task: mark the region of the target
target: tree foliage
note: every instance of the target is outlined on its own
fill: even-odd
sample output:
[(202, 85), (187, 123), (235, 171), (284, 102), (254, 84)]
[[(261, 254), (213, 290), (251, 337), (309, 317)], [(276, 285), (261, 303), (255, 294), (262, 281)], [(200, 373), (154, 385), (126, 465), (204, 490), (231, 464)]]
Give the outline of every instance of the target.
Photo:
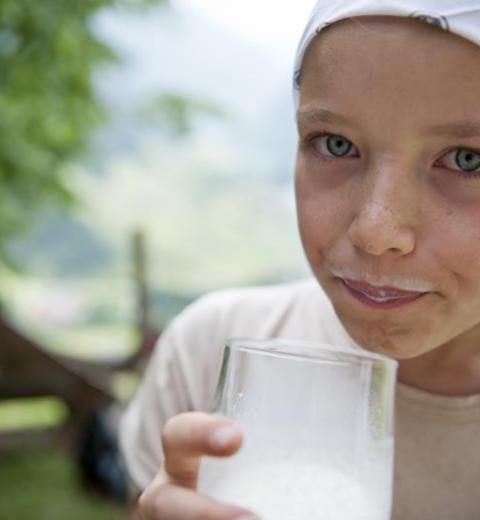
[(195, 116), (208, 116), (218, 118), (226, 116), (225, 111), (221, 109), (218, 105), (203, 99), (177, 93), (170, 93), (166, 92), (152, 97), (141, 107), (140, 114), (146, 120), (169, 129), (172, 133), (178, 137), (185, 137), (192, 131), (192, 127)]
[(71, 196), (66, 187), (65, 176), (66, 165), (85, 150), (90, 133), (104, 118), (103, 110), (95, 96), (92, 83), (94, 72), (99, 65), (114, 58), (112, 51), (91, 30), (91, 17), (102, 9), (115, 6), (136, 8), (166, 1), (155, 0), (1, 0), (0, 5), (0, 257), (4, 251), (8, 240), (31, 222), (41, 207), (71, 202)]

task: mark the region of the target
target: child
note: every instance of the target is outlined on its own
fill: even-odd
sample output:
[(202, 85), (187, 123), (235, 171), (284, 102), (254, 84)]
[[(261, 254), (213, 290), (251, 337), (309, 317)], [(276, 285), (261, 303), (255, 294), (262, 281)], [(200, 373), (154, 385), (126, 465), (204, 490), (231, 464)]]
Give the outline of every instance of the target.
[(480, 450), (475, 449), (480, 427), (480, 52), (480, 2), (476, 0), (389, 0), (330, 0), (317, 3), (299, 48), (295, 78), (299, 144), (295, 177), (298, 221), (304, 249), (315, 280), (270, 287), (227, 291), (206, 296), (181, 314), (164, 334), (141, 387), (123, 421), (122, 442), (132, 479), (143, 493), (138, 510), (145, 520), (253, 518), (246, 511), (199, 496), (195, 491), (199, 457), (205, 454), (230, 455), (240, 447), (241, 433), (235, 425), (204, 413), (211, 405), (223, 344), (228, 337), (279, 338), (323, 342), (374, 351), (400, 360), (396, 410), (396, 457), (393, 520), (474, 520), (480, 518), (477, 483), (480, 479)]

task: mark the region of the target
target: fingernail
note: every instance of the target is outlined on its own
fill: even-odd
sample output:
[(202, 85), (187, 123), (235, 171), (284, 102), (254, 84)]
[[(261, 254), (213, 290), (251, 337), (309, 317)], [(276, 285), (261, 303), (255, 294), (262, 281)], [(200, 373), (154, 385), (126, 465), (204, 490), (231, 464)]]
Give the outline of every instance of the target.
[(238, 436), (238, 428), (231, 426), (223, 426), (216, 430), (211, 436), (210, 440), (211, 446), (215, 449), (223, 449), (231, 445), (232, 441)]

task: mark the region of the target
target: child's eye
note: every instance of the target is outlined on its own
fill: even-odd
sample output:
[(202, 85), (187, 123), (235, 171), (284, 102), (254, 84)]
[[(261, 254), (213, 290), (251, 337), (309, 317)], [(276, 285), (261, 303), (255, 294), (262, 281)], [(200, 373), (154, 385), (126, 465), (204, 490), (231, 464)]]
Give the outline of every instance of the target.
[(473, 173), (480, 172), (480, 153), (475, 151), (463, 148), (459, 148), (448, 153), (441, 158), (441, 165), (453, 170), (463, 173)]
[(327, 157), (334, 157), (341, 158), (353, 156), (357, 154), (356, 148), (350, 141), (343, 137), (337, 135), (328, 134), (316, 137), (312, 140), (314, 148), (318, 153)]

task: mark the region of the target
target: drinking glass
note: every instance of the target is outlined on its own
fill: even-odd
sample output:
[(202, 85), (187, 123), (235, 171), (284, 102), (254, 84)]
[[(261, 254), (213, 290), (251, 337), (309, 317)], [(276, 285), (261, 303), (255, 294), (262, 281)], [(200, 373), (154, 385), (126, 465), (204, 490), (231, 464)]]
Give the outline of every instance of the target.
[(397, 362), (362, 350), (350, 350), (326, 344), (301, 344), (288, 341), (266, 340), (261, 341), (237, 339), (226, 343), (218, 384), (214, 411), (233, 420), (241, 426), (244, 434), (244, 442), (238, 453), (228, 458), (205, 457), (201, 462), (198, 491), (216, 499), (250, 509), (264, 520), (389, 520), (391, 513), (393, 467), (393, 408)]

